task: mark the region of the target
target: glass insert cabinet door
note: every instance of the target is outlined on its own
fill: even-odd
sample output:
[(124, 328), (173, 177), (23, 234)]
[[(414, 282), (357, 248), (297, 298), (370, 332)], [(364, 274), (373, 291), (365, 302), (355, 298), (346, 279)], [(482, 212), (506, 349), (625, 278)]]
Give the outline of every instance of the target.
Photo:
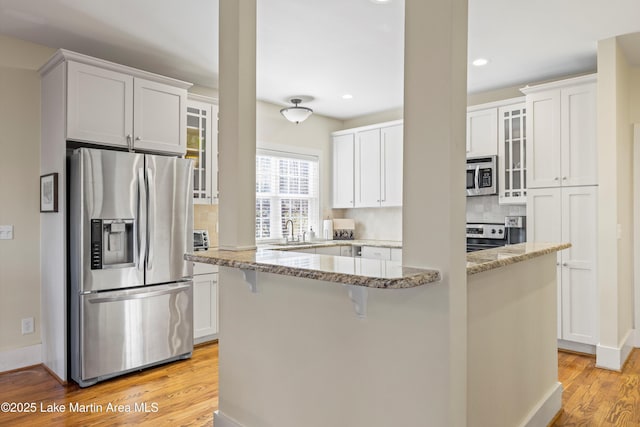
[(498, 154), (500, 175), (499, 180), (499, 204), (519, 204), (526, 203), (526, 112), (525, 103), (519, 103), (499, 108), (499, 133)]
[(218, 196), (217, 175), (217, 104), (195, 100), (190, 97), (187, 103), (187, 151), (185, 157), (194, 161), (193, 190), (194, 204), (208, 204), (217, 203)]

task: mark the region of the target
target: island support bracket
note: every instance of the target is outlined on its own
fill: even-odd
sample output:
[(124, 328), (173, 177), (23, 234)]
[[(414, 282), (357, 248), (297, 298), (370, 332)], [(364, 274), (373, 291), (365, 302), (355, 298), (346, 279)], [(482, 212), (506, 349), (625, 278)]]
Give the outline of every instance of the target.
[(245, 281), (250, 289), (251, 293), (257, 293), (257, 270), (240, 269), (243, 274)]
[(358, 317), (362, 319), (366, 318), (367, 309), (367, 305), (368, 291), (367, 287), (361, 286), (351, 285), (345, 284), (348, 292), (348, 295), (353, 305), (355, 313)]

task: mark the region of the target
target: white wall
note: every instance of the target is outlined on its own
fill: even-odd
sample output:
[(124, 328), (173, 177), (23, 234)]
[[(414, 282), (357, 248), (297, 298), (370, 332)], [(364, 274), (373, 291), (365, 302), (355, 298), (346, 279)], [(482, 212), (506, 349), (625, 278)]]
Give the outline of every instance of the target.
[[(0, 363), (4, 352), (40, 344), (40, 263), (39, 244), (40, 224), (39, 201), (40, 152), (40, 78), (37, 70), (54, 51), (48, 48), (11, 38), (0, 36), (0, 145), (0, 225), (14, 225), (14, 240), (0, 240)], [(35, 334), (21, 335), (21, 318), (35, 317)]]

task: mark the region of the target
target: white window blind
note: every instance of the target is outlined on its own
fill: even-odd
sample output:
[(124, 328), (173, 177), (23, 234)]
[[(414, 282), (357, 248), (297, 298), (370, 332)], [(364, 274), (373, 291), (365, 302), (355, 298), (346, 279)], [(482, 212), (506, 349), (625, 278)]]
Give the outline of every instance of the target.
[(319, 215), (319, 166), (317, 157), (287, 152), (259, 149), (256, 156), (256, 240), (270, 240), (284, 238), (286, 232), (286, 222), (291, 219), (294, 225), (293, 230), (296, 238), (304, 232), (308, 232), (312, 228), (318, 231)]

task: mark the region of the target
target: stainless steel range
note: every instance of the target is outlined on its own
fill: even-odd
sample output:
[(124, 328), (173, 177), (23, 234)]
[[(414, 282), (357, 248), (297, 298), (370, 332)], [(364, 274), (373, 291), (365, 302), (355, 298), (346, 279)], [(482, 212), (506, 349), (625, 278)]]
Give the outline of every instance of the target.
[(507, 234), (504, 224), (488, 223), (467, 223), (466, 226), (467, 248), (467, 252), (471, 252), (505, 246), (507, 243)]
[(467, 252), (471, 252), (499, 247), (512, 244), (522, 243), (526, 241), (526, 218), (523, 216), (506, 216), (504, 223), (466, 223)]

